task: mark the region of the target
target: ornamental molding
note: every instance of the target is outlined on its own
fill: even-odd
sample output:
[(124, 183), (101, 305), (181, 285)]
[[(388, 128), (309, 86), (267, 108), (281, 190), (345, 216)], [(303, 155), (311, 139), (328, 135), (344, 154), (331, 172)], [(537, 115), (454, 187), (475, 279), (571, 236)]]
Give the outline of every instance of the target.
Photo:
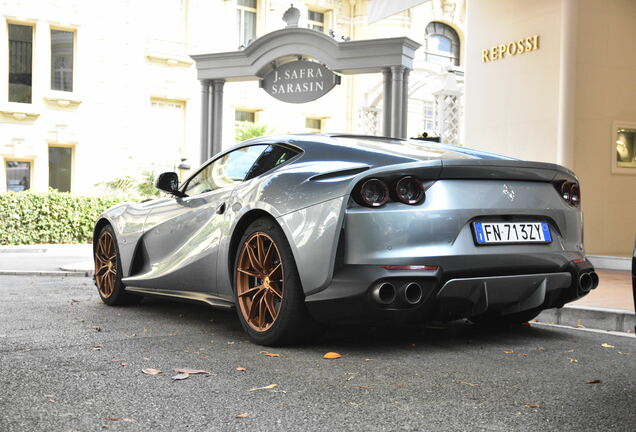
[(13, 120), (20, 121), (25, 121), (33, 120), (37, 119), (40, 115), (40, 113), (28, 112), (23, 111), (5, 110), (0, 110), (0, 114), (5, 117)]

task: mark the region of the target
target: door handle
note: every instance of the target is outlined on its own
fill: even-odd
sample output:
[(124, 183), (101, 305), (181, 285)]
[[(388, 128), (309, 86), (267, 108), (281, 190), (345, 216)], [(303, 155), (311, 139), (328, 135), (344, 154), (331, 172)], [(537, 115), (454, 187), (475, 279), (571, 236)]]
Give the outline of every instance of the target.
[(216, 210), (216, 214), (223, 214), (225, 212), (226, 206), (225, 202), (224, 202), (218, 206)]

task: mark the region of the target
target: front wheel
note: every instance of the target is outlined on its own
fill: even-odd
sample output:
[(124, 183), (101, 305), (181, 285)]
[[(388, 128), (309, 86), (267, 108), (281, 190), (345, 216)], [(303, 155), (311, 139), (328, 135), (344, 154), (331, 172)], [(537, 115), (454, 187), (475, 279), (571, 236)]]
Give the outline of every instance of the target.
[(122, 273), (119, 255), (119, 251), (114, 231), (110, 225), (107, 225), (102, 228), (97, 238), (97, 243), (94, 247), (95, 285), (97, 286), (100, 297), (105, 304), (112, 306), (136, 303), (143, 297), (125, 292), (125, 287), (122, 282)]
[(240, 240), (234, 267), (234, 292), (238, 316), (243, 327), (253, 342), (263, 345), (274, 346), (296, 343), (313, 334), (317, 327), (306, 308), (300, 280), (290, 247), (282, 231), (272, 219), (262, 218), (255, 221), (249, 226)]

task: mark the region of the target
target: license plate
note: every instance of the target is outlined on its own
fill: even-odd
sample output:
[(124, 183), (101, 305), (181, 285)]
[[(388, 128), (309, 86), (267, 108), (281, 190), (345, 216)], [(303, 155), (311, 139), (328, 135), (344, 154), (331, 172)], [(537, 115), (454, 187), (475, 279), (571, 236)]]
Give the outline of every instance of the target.
[(475, 222), (473, 224), (476, 242), (480, 245), (515, 243), (550, 243), (552, 240), (548, 222)]

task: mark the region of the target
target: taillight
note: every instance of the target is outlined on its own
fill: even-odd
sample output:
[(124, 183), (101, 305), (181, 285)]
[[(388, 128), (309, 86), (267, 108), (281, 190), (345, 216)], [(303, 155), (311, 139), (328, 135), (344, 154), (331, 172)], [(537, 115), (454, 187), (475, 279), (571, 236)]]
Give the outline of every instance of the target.
[(395, 185), (395, 193), (398, 200), (406, 204), (412, 205), (421, 202), (424, 197), (424, 187), (421, 181), (411, 176), (405, 176), (398, 180)]
[(365, 181), (361, 186), (359, 194), (362, 204), (371, 207), (379, 207), (385, 204), (389, 198), (389, 191), (385, 182), (377, 178), (373, 178)]
[(581, 199), (581, 195), (580, 190), (578, 183), (574, 182), (566, 181), (560, 181), (554, 184), (554, 185), (563, 200), (570, 205), (577, 207), (580, 206)]

